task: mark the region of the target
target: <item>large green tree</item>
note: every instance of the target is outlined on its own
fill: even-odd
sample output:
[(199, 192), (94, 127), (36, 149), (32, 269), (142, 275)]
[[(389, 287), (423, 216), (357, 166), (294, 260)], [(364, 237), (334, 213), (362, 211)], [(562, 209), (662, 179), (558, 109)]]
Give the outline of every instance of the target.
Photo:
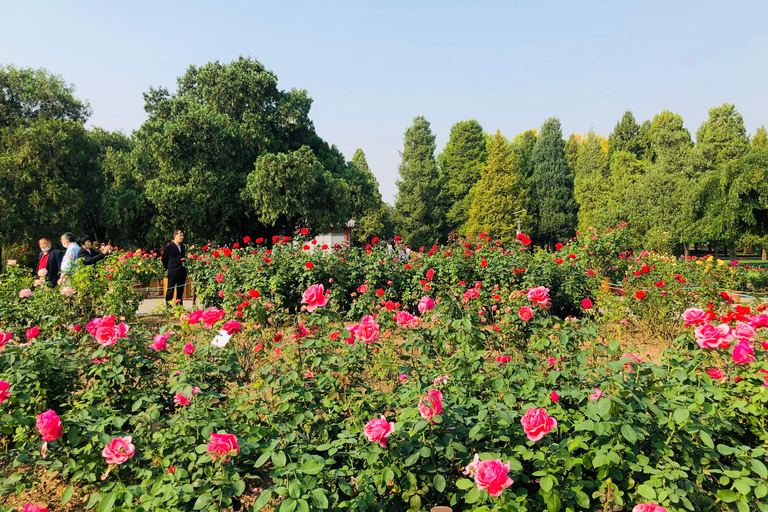
[(395, 207), (395, 220), (397, 228), (407, 245), (414, 247), (434, 244), (444, 239), (446, 235), (446, 226), (440, 199), (440, 178), (435, 153), (435, 137), (431, 130), (430, 124), (423, 116), (413, 118), (413, 123), (404, 133), (404, 147), (401, 153), (401, 163), (399, 167), (398, 191)]
[(590, 129), (584, 142), (579, 149), (574, 178), (574, 197), (579, 206), (578, 217), (578, 225), (580, 230), (584, 230), (589, 227), (602, 228), (608, 227), (605, 222), (607, 216), (606, 208), (608, 204), (609, 180), (609, 169), (607, 152), (603, 148), (602, 139), (597, 136), (594, 131)]
[(696, 133), (697, 142), (696, 147), (713, 167), (739, 158), (749, 150), (750, 145), (742, 115), (736, 109), (734, 104), (726, 103), (720, 106), (711, 108), (709, 112), (709, 118), (703, 122)]
[(632, 112), (628, 110), (623, 115), (621, 119), (616, 125), (613, 131), (609, 136), (608, 141), (608, 152), (609, 156), (618, 151), (626, 151), (635, 155), (638, 159), (643, 157), (645, 146), (641, 133), (640, 126), (636, 122)]
[(565, 156), (565, 145), (559, 119), (551, 118), (544, 122), (539, 133), (533, 153), (534, 171), (531, 181), (531, 193), (537, 219), (536, 235), (541, 242), (548, 243), (551, 249), (557, 240), (564, 240), (573, 236), (576, 228), (578, 207), (573, 194), (573, 176)]
[(515, 239), (516, 234), (518, 211), (522, 210), (526, 199), (519, 155), (512, 150), (512, 146), (502, 135), (498, 129), (492, 140), (488, 143), (486, 163), (481, 167), (481, 178), (476, 187), (469, 215), (467, 230), (470, 234), (484, 232), (493, 237), (508, 243)]
[(481, 126), (476, 120), (460, 121), (452, 126), (449, 140), (439, 158), (439, 167), (443, 182), (447, 205), (447, 229), (451, 231), (460, 230), (467, 221), (472, 201), (470, 191), (480, 178), (480, 169), (486, 159), (486, 144), (485, 135)]

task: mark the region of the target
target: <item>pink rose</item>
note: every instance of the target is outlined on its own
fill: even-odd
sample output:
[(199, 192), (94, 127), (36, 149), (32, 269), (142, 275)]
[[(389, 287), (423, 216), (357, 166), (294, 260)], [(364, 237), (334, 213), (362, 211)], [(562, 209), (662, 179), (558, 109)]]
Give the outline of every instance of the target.
[(352, 328), (348, 328), (355, 338), (367, 344), (370, 344), (379, 339), (379, 326), (372, 315), (366, 315), (358, 325)]
[(754, 329), (761, 328), (768, 328), (768, 315), (764, 314), (759, 315), (755, 315), (750, 318), (750, 324)]
[(95, 336), (98, 343), (103, 346), (114, 346), (119, 338), (127, 337), (127, 333), (130, 328), (121, 322), (118, 326), (115, 326), (116, 317), (112, 316), (106, 316), (102, 318), (95, 318), (88, 324), (86, 328), (88, 332)]
[(202, 318), (203, 312), (202, 310), (197, 310), (188, 315), (190, 316), (189, 317), (187, 321), (188, 325), (194, 325), (200, 322)]
[(470, 476), (474, 477), (475, 473), (476, 473), (477, 467), (480, 462), (478, 454), (475, 454), (472, 462), (466, 466), (465, 470), (463, 472), (464, 475)]
[(590, 401), (595, 401), (606, 394), (603, 391), (598, 388), (593, 388), (591, 389), (593, 393), (589, 398)]
[(733, 338), (730, 332), (730, 327), (726, 324), (721, 324), (720, 326), (716, 327), (711, 324), (705, 324), (696, 328), (694, 332), (698, 345), (703, 349), (728, 348)]
[(434, 310), (435, 305), (434, 301), (429, 297), (423, 296), (418, 305), (419, 312), (423, 313)]
[(543, 286), (530, 288), (527, 292), (527, 298), (535, 304), (545, 308), (550, 305), (550, 299), (548, 296), (549, 289)]
[(190, 404), (190, 400), (186, 397), (180, 392), (174, 396), (174, 403), (178, 405), (186, 406)]
[(708, 317), (704, 310), (697, 308), (689, 308), (683, 312), (682, 317), (685, 321), (685, 326), (688, 327), (694, 325), (699, 325), (704, 324), (708, 322)]
[(216, 274), (215, 278), (218, 283), (223, 283), (224, 281), (224, 275), (220, 273), (218, 274)]
[(747, 364), (755, 361), (754, 349), (751, 346), (748, 341), (741, 340), (734, 348), (732, 354), (732, 358), (735, 363), (740, 364)]
[(4, 333), (0, 332), (0, 350), (2, 350), (7, 343), (11, 340), (12, 336), (12, 332), (8, 331), (10, 332)]
[(43, 441), (54, 441), (62, 435), (63, 429), (61, 421), (57, 415), (53, 410), (49, 410), (37, 416), (37, 428), (42, 437)]
[(588, 298), (587, 298), (582, 301), (582, 307), (586, 310), (590, 310), (592, 307), (592, 303), (590, 299)]
[(632, 512), (667, 512), (667, 509), (659, 505), (652, 503), (646, 504), (639, 504), (635, 506), (632, 510)]
[(10, 385), (8, 382), (0, 380), (0, 404), (1, 404), (6, 400), (10, 398), (10, 395), (8, 391), (10, 387)]
[(546, 434), (556, 427), (557, 423), (556, 419), (548, 416), (546, 409), (542, 408), (538, 409), (530, 408), (521, 419), (521, 423), (529, 439), (533, 442), (540, 440)]
[(519, 309), (518, 314), (521, 319), (525, 322), (527, 322), (532, 318), (533, 314), (533, 309), (528, 306), (524, 306)]
[[(621, 359), (629, 358), (630, 359), (637, 364), (641, 364), (643, 362), (639, 355), (632, 353), (622, 354)], [(623, 365), (624, 370), (634, 374), (634, 370), (632, 366), (632, 362), (628, 362)]]
[(26, 333), (26, 337), (31, 340), (38, 336), (40, 333), (39, 327), (38, 326), (34, 326), (34, 327), (27, 330)]
[(40, 506), (31, 504), (32, 503), (27, 503), (24, 507), (22, 512), (48, 512), (49, 510), (48, 508), (44, 508)]
[(235, 320), (231, 320), (223, 324), (222, 329), (227, 332), (230, 336), (236, 333), (240, 333), (241, 323)]
[(398, 311), (395, 316), (395, 320), (398, 326), (403, 327), (412, 327), (414, 323), (415, 317), (411, 314), (405, 311)]
[(232, 434), (219, 434), (211, 433), (211, 440), (207, 445), (207, 449), (214, 461), (218, 457), (231, 456), (240, 452), (236, 436)]
[(441, 384), (447, 384), (449, 379), (448, 375), (443, 375), (436, 377), (434, 380), (434, 386), (437, 387)]
[(307, 311), (310, 313), (314, 312), (318, 307), (322, 307), (327, 304), (329, 299), (325, 294), (324, 286), (321, 284), (313, 284), (303, 293), (301, 304), (307, 304)]
[(722, 370), (716, 368), (713, 368), (706, 370), (706, 372), (712, 379), (720, 381), (725, 381), (726, 377), (722, 371)]
[(60, 291), (61, 295), (68, 297), (72, 296), (74, 292), (73, 288), (68, 286), (64, 286)]
[(167, 349), (166, 343), (168, 338), (170, 337), (170, 333), (167, 333), (163, 335), (158, 334), (154, 337), (153, 341), (149, 347), (159, 352)]
[(112, 438), (110, 443), (105, 446), (102, 452), (102, 456), (106, 459), (107, 464), (112, 465), (119, 465), (132, 458), (135, 453), (135, 447), (132, 443), (132, 437), (129, 436)]
[(419, 412), (425, 420), (432, 420), (433, 416), (442, 414), (442, 405), (443, 395), (438, 389), (430, 389), (427, 395), (423, 396), (419, 402), (418, 407)]
[(189, 343), (185, 345), (184, 349), (184, 353), (187, 355), (192, 355), (195, 351), (196, 350), (194, 345), (191, 343)]
[(745, 341), (750, 342), (756, 336), (756, 332), (754, 328), (749, 324), (742, 322), (738, 322), (735, 328), (731, 332), (733, 336), (737, 339), (741, 341)]
[(380, 446), (386, 447), (387, 437), (393, 432), (395, 424), (387, 421), (383, 414), (380, 419), (372, 419), (364, 426), (364, 432), (370, 442), (379, 442)]
[(492, 497), (496, 497), (500, 496), (504, 489), (512, 485), (513, 480), (507, 476), (510, 469), (509, 463), (503, 464), (501, 459), (495, 460), (486, 460), (478, 462), (474, 469), (475, 475), (475, 481), (478, 490), (486, 489)]
[(497, 356), (496, 361), (496, 362), (501, 363), (503, 364), (511, 361), (512, 360), (511, 356)]
[(33, 294), (32, 293), (31, 289), (24, 289), (19, 292), (19, 297), (22, 298), (27, 298), (31, 296)]
[(560, 397), (556, 392), (557, 391), (553, 391), (550, 396), (550, 398), (553, 402), (557, 402), (558, 401)]
[(214, 307), (213, 307), (203, 311), (201, 318), (203, 322), (206, 329), (210, 329), (214, 324), (224, 318), (225, 312)]

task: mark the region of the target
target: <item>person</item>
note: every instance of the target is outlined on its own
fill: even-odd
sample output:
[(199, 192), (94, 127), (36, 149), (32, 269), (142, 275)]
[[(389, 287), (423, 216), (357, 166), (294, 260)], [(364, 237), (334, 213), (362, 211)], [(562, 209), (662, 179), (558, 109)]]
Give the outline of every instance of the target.
[(110, 254), (113, 250), (112, 246), (108, 244), (104, 249), (103, 253), (99, 252), (92, 248), (92, 238), (88, 235), (82, 235), (77, 241), (81, 248), (78, 253), (78, 260), (82, 261), (82, 264), (87, 265), (92, 265), (99, 261), (104, 259), (106, 255)]
[(47, 237), (43, 237), (38, 241), (41, 251), (39, 255), (37, 267), (37, 275), (49, 283), (50, 286), (56, 286), (59, 277), (62, 252), (57, 249), (52, 248), (51, 240)]
[(170, 305), (170, 301), (173, 300), (175, 291), (177, 301), (181, 302), (183, 299), (184, 286), (186, 282), (187, 274), (187, 269), (183, 266), (185, 259), (185, 248), (183, 244), (184, 234), (182, 230), (175, 230), (173, 241), (164, 247), (161, 257), (162, 264), (167, 271), (167, 289), (165, 299), (166, 305)]
[(60, 240), (63, 247), (66, 249), (61, 261), (61, 274), (58, 280), (58, 285), (63, 285), (76, 268), (80, 247), (76, 242), (76, 239), (73, 233), (67, 232), (61, 236)]

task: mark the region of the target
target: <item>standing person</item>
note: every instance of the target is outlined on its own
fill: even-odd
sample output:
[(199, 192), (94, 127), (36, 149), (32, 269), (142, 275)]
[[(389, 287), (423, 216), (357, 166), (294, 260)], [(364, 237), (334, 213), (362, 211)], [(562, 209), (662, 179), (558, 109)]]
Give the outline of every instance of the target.
[(76, 243), (76, 239), (73, 233), (67, 232), (61, 236), (61, 244), (66, 250), (61, 261), (61, 276), (59, 277), (58, 284), (61, 285), (65, 283), (76, 268), (76, 261), (78, 257), (80, 246)]
[(50, 286), (56, 286), (59, 277), (62, 252), (57, 249), (52, 248), (51, 240), (47, 237), (43, 237), (38, 241), (41, 251), (39, 255), (36, 274), (46, 280)]
[(84, 235), (79, 238), (77, 242), (81, 247), (78, 253), (78, 260), (81, 260), (83, 265), (92, 265), (105, 258), (105, 256), (111, 253), (113, 249), (111, 245), (108, 244), (104, 249), (103, 253), (99, 252), (92, 248), (92, 238), (88, 235)]
[(184, 287), (187, 276), (187, 270), (183, 265), (185, 258), (185, 248), (183, 245), (184, 233), (180, 230), (175, 230), (173, 241), (164, 247), (161, 258), (164, 267), (167, 271), (167, 289), (165, 299), (166, 305), (170, 305), (170, 301), (174, 298), (174, 291), (176, 294), (176, 301), (182, 302)]

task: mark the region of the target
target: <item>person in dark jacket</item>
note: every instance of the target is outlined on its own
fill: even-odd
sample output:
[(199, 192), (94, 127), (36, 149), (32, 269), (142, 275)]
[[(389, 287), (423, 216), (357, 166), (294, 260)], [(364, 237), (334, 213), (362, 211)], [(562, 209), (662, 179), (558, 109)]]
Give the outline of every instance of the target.
[(181, 230), (176, 230), (174, 234), (174, 240), (164, 247), (161, 258), (164, 267), (167, 271), (167, 289), (165, 298), (166, 305), (170, 305), (170, 301), (173, 300), (175, 291), (177, 301), (182, 303), (184, 287), (187, 276), (187, 270), (184, 266), (186, 250), (183, 244), (184, 234)]
[(38, 241), (41, 251), (39, 255), (36, 271), (37, 275), (45, 279), (50, 286), (56, 286), (60, 272), (60, 267), (63, 254), (60, 250), (53, 248), (50, 238), (43, 237)]
[(83, 235), (78, 239), (77, 243), (81, 247), (78, 253), (78, 261), (85, 265), (92, 265), (105, 258), (105, 256), (111, 253), (113, 248), (110, 244), (106, 246), (103, 253), (99, 252), (92, 248), (92, 241), (91, 237), (87, 235)]

